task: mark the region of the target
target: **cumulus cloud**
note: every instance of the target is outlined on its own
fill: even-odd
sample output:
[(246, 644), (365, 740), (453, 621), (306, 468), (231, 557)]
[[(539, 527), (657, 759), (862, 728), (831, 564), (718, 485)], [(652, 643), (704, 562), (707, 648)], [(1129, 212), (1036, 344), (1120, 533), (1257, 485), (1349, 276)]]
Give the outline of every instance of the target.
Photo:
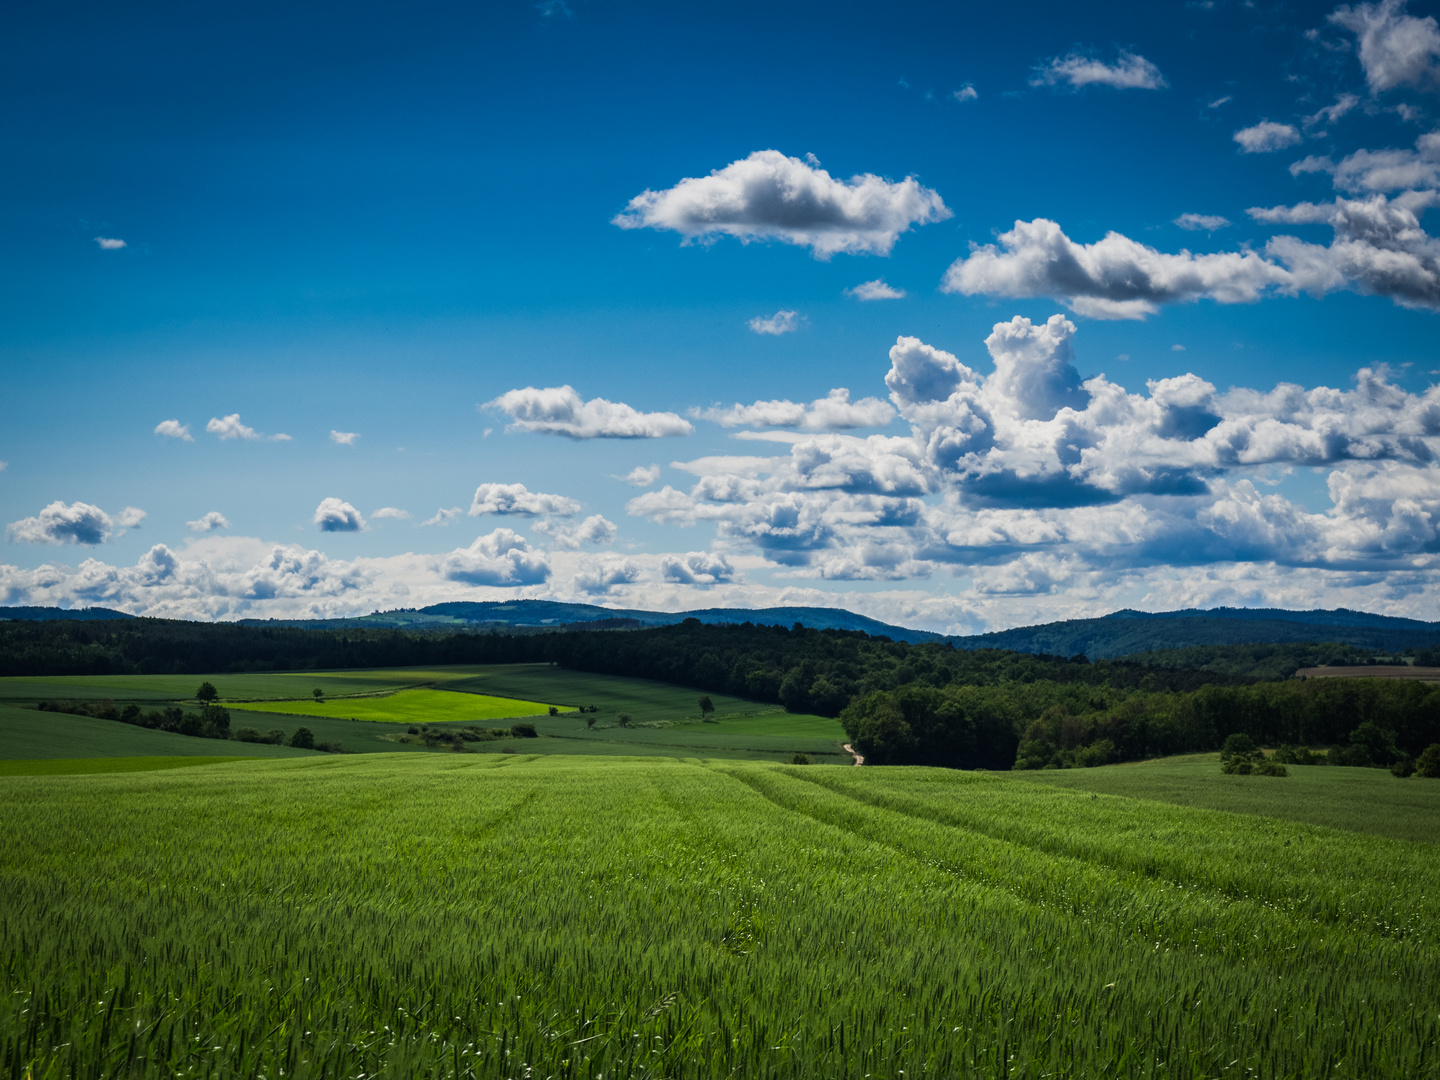
[(200, 533), (207, 533), (222, 529), (230, 529), (230, 523), (226, 517), (217, 511), (210, 511), (198, 519), (187, 522), (187, 527), (191, 532)]
[(537, 523), (536, 528), (549, 536), (555, 547), (566, 550), (576, 550), (585, 545), (598, 546), (613, 544), (618, 534), (617, 526), (601, 515), (590, 515), (577, 525), (571, 527), (546, 520)]
[(1419, 214), (1440, 201), (1437, 192), (1409, 192), (1390, 200), (1379, 194), (1363, 200), (1338, 199), (1328, 204), (1303, 203), (1288, 207), (1252, 208), (1248, 213), (1258, 221), (1279, 224), (1329, 224), (1335, 237), (1329, 246), (1308, 243), (1292, 236), (1278, 236), (1269, 241), (1265, 250), (1289, 265), (1294, 287), (1319, 295), (1344, 288), (1389, 298), (1402, 306), (1440, 310), (1440, 241), (1420, 227)]
[(1301, 141), (1301, 134), (1293, 125), (1264, 121), (1251, 127), (1236, 131), (1231, 138), (1239, 144), (1243, 153), (1268, 153), (1277, 151), (1296, 144)]
[(646, 466), (638, 466), (633, 469), (621, 479), (635, 487), (648, 487), (657, 482), (661, 474), (661, 469), (658, 463)]
[(747, 321), (747, 325), (752, 332), (763, 335), (778, 336), (796, 331), (805, 320), (794, 310), (780, 310), (770, 316), (757, 316)]
[(872, 301), (896, 299), (904, 298), (907, 294), (903, 289), (894, 288), (881, 279), (874, 279), (860, 284), (846, 290), (846, 294), (862, 301)]
[(1150, 61), (1136, 54), (1120, 51), (1117, 62), (1109, 64), (1079, 52), (1073, 52), (1063, 57), (1056, 57), (1038, 66), (1030, 82), (1032, 86), (1066, 84), (1077, 89), (1092, 85), (1100, 85), (1120, 89), (1161, 89), (1168, 85), (1157, 67)]
[(352, 505), (337, 498), (327, 496), (316, 508), (313, 521), (323, 532), (357, 532), (366, 529), (366, 522), (358, 510)]
[(252, 441), (259, 439), (259, 434), (252, 428), (241, 423), (239, 413), (227, 415), (223, 418), (212, 418), (207, 422), (206, 431), (215, 435), (222, 440), (233, 440), (237, 439)]
[(1358, 56), (1371, 91), (1376, 94), (1405, 85), (1432, 90), (1440, 88), (1440, 27), (1433, 15), (1422, 18), (1407, 14), (1405, 0), (1382, 0), (1377, 4), (1341, 5), (1329, 17), (1329, 21), (1355, 34), (1358, 42)]
[(93, 238), (101, 250), (107, 251), (124, 249), (128, 246), (125, 240), (117, 238), (110, 238), (98, 236)]
[(94, 505), (78, 501), (68, 505), (58, 500), (44, 507), (38, 515), (21, 519), (8, 525), (5, 533), (10, 542), (17, 543), (96, 546), (106, 542), (127, 529), (138, 526), (146, 515), (144, 511), (129, 506), (113, 516)]
[(676, 414), (668, 412), (642, 413), (626, 404), (599, 398), (586, 401), (569, 385), (544, 389), (529, 387), (509, 391), (484, 405), (506, 412), (512, 419), (510, 430), (556, 434), (575, 439), (604, 438), (656, 438), (689, 435), (693, 430), (692, 425)]
[(572, 586), (579, 591), (594, 595), (607, 593), (619, 586), (632, 584), (641, 578), (641, 568), (631, 559), (615, 555), (603, 554), (583, 556), (577, 571), (571, 579)]
[(549, 579), (551, 572), (550, 563), (545, 552), (532, 549), (524, 538), (507, 528), (500, 528), (487, 535), (479, 537), (467, 548), (459, 549), (435, 561), (436, 570), (446, 579), (467, 584), (507, 587), (540, 584)]
[(975, 88), (972, 83), (967, 82), (950, 94), (950, 98), (958, 103), (964, 103), (978, 99), (978, 92)]
[(1294, 277), (1284, 268), (1251, 251), (1196, 255), (1186, 250), (1170, 255), (1112, 231), (1094, 244), (1079, 244), (1069, 238), (1057, 223), (1043, 218), (1029, 222), (1017, 221), (1013, 229), (998, 236), (999, 245), (972, 245), (971, 254), (953, 263), (942, 280), (942, 291), (967, 295), (983, 294), (1016, 297), (1054, 296), (1079, 314), (1098, 319), (1141, 319), (1156, 312), (1161, 304), (1210, 299), (1223, 303), (1254, 302), (1270, 289), (1294, 290)]
[(344, 432), (332, 429), (330, 432), (330, 438), (333, 443), (349, 446), (354, 445), (360, 436), (359, 433), (351, 432)]
[(565, 516), (576, 514), (581, 508), (577, 501), (561, 495), (531, 492), (522, 484), (485, 483), (478, 486), (468, 512), (472, 517), (484, 514), (509, 515), (532, 515), (551, 514)]
[(662, 559), (660, 569), (663, 580), (679, 584), (706, 587), (728, 582), (735, 576), (734, 568), (724, 556), (701, 551), (688, 553), (682, 556), (666, 556)]
[(407, 511), (394, 507), (386, 506), (378, 509), (372, 513), (371, 520), (391, 519), (400, 520), (406, 520), (410, 519), (412, 515)]
[(1291, 166), (1292, 174), (1324, 171), (1332, 174), (1334, 185), (1338, 190), (1353, 194), (1396, 191), (1408, 189), (1440, 189), (1440, 129), (1420, 136), (1413, 150), (1391, 149), (1376, 151), (1361, 149), (1349, 155), (1337, 164), (1327, 158), (1309, 157)]
[(625, 229), (652, 228), (679, 232), (688, 242), (728, 235), (743, 241), (775, 240), (809, 248), (816, 258), (827, 259), (837, 253), (888, 255), (899, 236), (915, 226), (945, 220), (952, 215), (939, 195), (910, 177), (895, 183), (867, 173), (842, 182), (817, 165), (765, 149), (700, 178), (687, 178), (665, 191), (646, 190), (634, 198), (612, 223)]
[(189, 426), (175, 419), (161, 421), (154, 429), (154, 434), (189, 442), (194, 442)]
[(1227, 218), (1217, 215), (1209, 215), (1187, 212), (1174, 219), (1173, 223), (1179, 227), (1188, 231), (1202, 231), (1211, 232), (1231, 226), (1231, 222)]
[(814, 431), (831, 431), (885, 426), (895, 418), (894, 410), (886, 403), (872, 396), (852, 403), (848, 388), (831, 389), (827, 396), (807, 404), (781, 400), (758, 401), (750, 405), (737, 404), (726, 408), (714, 407), (704, 410), (697, 410), (692, 414), (728, 428), (741, 427), (766, 428), (797, 428)]

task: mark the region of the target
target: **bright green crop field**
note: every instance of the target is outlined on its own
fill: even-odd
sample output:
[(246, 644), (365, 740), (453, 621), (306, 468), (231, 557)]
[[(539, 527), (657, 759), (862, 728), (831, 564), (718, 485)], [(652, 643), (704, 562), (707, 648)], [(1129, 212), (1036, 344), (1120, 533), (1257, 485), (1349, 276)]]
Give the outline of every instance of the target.
[(229, 704), (227, 708), (291, 716), (318, 717), (387, 723), (417, 723), (474, 722), (529, 717), (548, 714), (550, 704), (509, 698), (422, 688), (400, 690), (385, 695), (324, 700), (301, 700)]
[[(1422, 1078), (1440, 1076), (1440, 863), (1432, 846), (1283, 819), (1121, 796), (1016, 776), (921, 769), (795, 767), (751, 762), (515, 755), (401, 754), (220, 763), (161, 771), (0, 778), (0, 1076), (49, 1077), (892, 1077)], [(1254, 798), (1285, 799), (1284, 779)]]

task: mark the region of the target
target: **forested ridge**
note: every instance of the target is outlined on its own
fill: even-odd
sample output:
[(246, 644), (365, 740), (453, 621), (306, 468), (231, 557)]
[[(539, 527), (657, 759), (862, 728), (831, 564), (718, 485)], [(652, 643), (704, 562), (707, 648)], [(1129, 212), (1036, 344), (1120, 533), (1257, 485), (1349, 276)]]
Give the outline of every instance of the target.
[(320, 630), (133, 619), (107, 622), (0, 622), (0, 675), (195, 673), (541, 662), (597, 673), (641, 677), (780, 704), (791, 711), (839, 717), (857, 748), (876, 764), (929, 764), (963, 768), (1066, 767), (1217, 748), (1229, 734), (1244, 733), (1265, 744), (1339, 746), (1350, 763), (1386, 765), (1440, 740), (1440, 688), (1421, 683), (1287, 678), (1297, 667), (1325, 663), (1364, 663), (1368, 653), (1335, 643), (1208, 647), (1104, 662), (999, 650), (959, 650), (946, 643), (907, 644), (852, 631), (686, 622), (679, 625), (630, 631), (572, 630), (541, 634), (408, 632), (399, 630)]

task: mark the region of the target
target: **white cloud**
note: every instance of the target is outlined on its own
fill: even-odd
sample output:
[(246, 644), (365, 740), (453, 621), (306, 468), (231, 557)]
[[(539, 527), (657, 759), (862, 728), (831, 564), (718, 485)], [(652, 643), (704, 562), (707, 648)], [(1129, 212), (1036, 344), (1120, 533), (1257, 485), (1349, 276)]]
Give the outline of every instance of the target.
[(550, 536), (556, 547), (566, 550), (576, 550), (585, 545), (598, 546), (613, 544), (617, 537), (618, 530), (615, 524), (599, 514), (589, 516), (577, 525), (571, 527), (546, 520), (537, 523), (536, 529)]
[(161, 421), (154, 429), (154, 434), (189, 442), (194, 442), (189, 425), (183, 424), (175, 419)]
[(1379, 93), (1404, 85), (1428, 89), (1440, 89), (1440, 27), (1433, 15), (1420, 18), (1405, 13), (1405, 0), (1381, 0), (1380, 3), (1338, 7), (1329, 17), (1329, 21), (1356, 34), (1359, 46), (1359, 59), (1372, 93)]
[(323, 532), (358, 532), (366, 529), (366, 522), (358, 510), (352, 505), (337, 498), (327, 496), (316, 508), (313, 521)]
[(58, 500), (44, 507), (37, 516), (25, 518), (7, 525), (6, 538), (13, 543), (48, 544), (77, 544), (91, 546), (103, 544), (126, 529), (138, 526), (146, 515), (144, 511), (128, 506), (113, 517), (95, 505), (77, 501), (68, 505)]
[(693, 430), (692, 425), (676, 414), (668, 412), (642, 413), (628, 405), (599, 398), (584, 401), (572, 387), (566, 386), (543, 388), (528, 387), (510, 391), (487, 403), (484, 407), (501, 409), (512, 417), (511, 430), (556, 434), (575, 439), (604, 438), (656, 438), (689, 435)]
[(827, 259), (837, 253), (864, 253), (888, 255), (900, 234), (917, 225), (944, 220), (952, 216), (939, 195), (911, 177), (897, 183), (866, 173), (841, 182), (819, 167), (773, 150), (758, 151), (705, 177), (682, 179), (674, 188), (658, 191), (648, 190), (635, 197), (612, 223), (628, 229), (645, 227), (679, 232), (687, 241), (704, 240), (727, 234), (743, 241), (775, 240), (809, 248), (816, 258)]
[(1291, 164), (1288, 169), (1291, 175), (1297, 177), (1301, 175), (1318, 172), (1333, 172), (1335, 167), (1333, 162), (1329, 156), (1308, 155), (1308, 156)]
[(230, 522), (219, 511), (212, 511), (207, 513), (200, 518), (186, 523), (189, 530), (196, 533), (206, 533), (230, 528)]
[(1301, 134), (1293, 125), (1264, 121), (1251, 127), (1236, 131), (1232, 137), (1244, 153), (1270, 153), (1296, 144), (1301, 141)]
[(757, 316), (746, 322), (749, 329), (757, 334), (777, 336), (796, 331), (804, 320), (794, 310), (781, 310), (770, 316)]
[(1203, 231), (1212, 232), (1230, 226), (1231, 222), (1227, 218), (1217, 215), (1209, 215), (1187, 212), (1174, 219), (1173, 223), (1179, 227), (1188, 231)]
[(1251, 251), (1195, 255), (1186, 250), (1170, 255), (1111, 231), (1093, 245), (1073, 242), (1056, 223), (1043, 218), (1028, 222), (1017, 221), (1013, 229), (999, 236), (999, 245), (972, 246), (971, 254), (953, 263), (942, 280), (942, 291), (971, 295), (980, 294), (1013, 297), (1055, 296), (1079, 314), (1098, 319), (1141, 319), (1157, 311), (1160, 304), (1210, 299), (1223, 303), (1254, 302), (1270, 289), (1293, 290), (1295, 281), (1289, 271)]
[(972, 83), (966, 82), (959, 88), (951, 93), (950, 98), (958, 103), (964, 103), (978, 99), (978, 92), (975, 88)]
[(468, 512), (472, 516), (487, 514), (508, 515), (531, 515), (552, 514), (566, 516), (576, 514), (581, 508), (577, 501), (561, 495), (531, 492), (522, 484), (485, 483), (478, 486)]
[(1335, 232), (1329, 247), (1307, 243), (1291, 236), (1274, 237), (1265, 250), (1289, 264), (1295, 286), (1318, 295), (1344, 288), (1386, 297), (1405, 307), (1440, 309), (1440, 240), (1423, 231), (1417, 216), (1440, 200), (1436, 192), (1410, 193), (1391, 199), (1379, 194), (1363, 200), (1338, 199), (1329, 204), (1303, 203), (1288, 207), (1252, 208), (1248, 213), (1259, 222), (1291, 224), (1328, 224)]
[(1374, 151), (1362, 149), (1350, 154), (1337, 165), (1328, 158), (1308, 158), (1291, 166), (1292, 173), (1323, 171), (1332, 173), (1336, 189), (1354, 194), (1412, 189), (1440, 189), (1440, 129), (1420, 136), (1413, 151), (1393, 149)]
[(222, 440), (233, 440), (237, 439), (252, 441), (260, 438), (257, 432), (252, 428), (241, 423), (239, 413), (227, 415), (223, 418), (212, 418), (207, 422), (206, 431), (215, 435)]
[(629, 558), (608, 554), (582, 556), (579, 568), (571, 580), (572, 586), (582, 592), (593, 595), (607, 593), (619, 586), (632, 584), (640, 578), (641, 568)]
[(433, 517), (421, 523), (422, 526), (448, 526), (457, 520), (464, 513), (460, 507), (446, 508), (439, 508)]
[(737, 404), (726, 408), (715, 407), (694, 411), (693, 415), (716, 423), (724, 427), (789, 427), (815, 431), (827, 431), (886, 426), (895, 418), (894, 410), (885, 402), (873, 397), (851, 402), (848, 388), (831, 389), (825, 398), (817, 399), (808, 405), (784, 400), (758, 401), (750, 405)]
[(1076, 89), (1091, 85), (1101, 85), (1119, 89), (1160, 89), (1168, 85), (1157, 67), (1145, 58), (1122, 50), (1116, 63), (1109, 65), (1093, 57), (1075, 51), (1063, 57), (1056, 57), (1037, 67), (1031, 81), (1031, 86), (1054, 85), (1063, 82)]
[(349, 446), (354, 445), (360, 437), (359, 433), (353, 432), (344, 432), (332, 429), (330, 432), (330, 438), (333, 443)]
[(1176, 352), (1182, 352), (1186, 351), (1186, 347), (1182, 344), (1173, 344), (1171, 347), (1171, 351)]
[(96, 236), (94, 240), (101, 250), (107, 251), (124, 249), (128, 246), (125, 240), (117, 238), (111, 238)]
[(1303, 120), (1302, 124), (1307, 130), (1312, 132), (1312, 137), (1320, 137), (1321, 133), (1311, 131), (1323, 124), (1333, 124), (1353, 110), (1360, 103), (1360, 98), (1353, 94), (1345, 93), (1337, 96), (1336, 102), (1332, 105), (1318, 110)]
[(468, 584), (506, 587), (539, 584), (549, 579), (552, 570), (545, 552), (531, 549), (525, 538), (506, 528), (500, 528), (487, 535), (479, 537), (467, 548), (459, 549), (434, 561), (437, 571), (446, 579)]
[(1213, 109), (1219, 108), (1234, 99), (1231, 95), (1225, 95), (1208, 103), (1206, 108)]
[(393, 519), (398, 520), (406, 520), (410, 519), (412, 515), (407, 511), (394, 507), (386, 506), (378, 509), (372, 513), (371, 520)]
[(896, 299), (904, 298), (907, 294), (903, 289), (894, 288), (881, 279), (874, 279), (860, 284), (846, 290), (846, 294), (862, 301), (872, 301)]
[(661, 474), (661, 469), (658, 463), (646, 466), (638, 466), (633, 469), (621, 479), (635, 487), (648, 487), (654, 484), (659, 478)]
[(665, 556), (661, 562), (661, 574), (664, 580), (679, 584), (706, 587), (731, 581), (735, 574), (734, 566), (724, 556), (701, 551), (688, 553), (683, 556)]

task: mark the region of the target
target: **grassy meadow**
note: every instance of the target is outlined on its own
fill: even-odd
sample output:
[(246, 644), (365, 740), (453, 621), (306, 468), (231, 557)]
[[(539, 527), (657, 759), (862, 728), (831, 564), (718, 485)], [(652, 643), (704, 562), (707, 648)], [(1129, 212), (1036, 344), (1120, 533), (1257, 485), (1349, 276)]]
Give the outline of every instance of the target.
[[(6, 1077), (835, 1076), (1426, 1078), (1439, 1066), (1440, 873), (1433, 847), (1281, 817), (1186, 806), (1014, 776), (912, 768), (807, 768), (741, 761), (416, 754), (230, 762), (160, 771), (0, 777), (0, 1069)], [(1284, 780), (1243, 777), (1275, 808), (1287, 798)], [(1435, 820), (1440, 786), (1385, 779), (1417, 788)]]
[[(515, 718), (535, 724), (539, 738), (508, 738), (467, 745), (469, 752), (661, 757), (704, 757), (783, 761), (803, 752), (817, 761), (848, 763), (841, 724), (829, 718), (785, 713), (780, 706), (711, 693), (715, 711), (708, 719), (701, 714), (698, 691), (643, 679), (572, 672), (545, 663), (296, 673), (195, 676), (69, 676), (0, 679), (0, 759), (160, 755), (310, 756), (315, 752), (259, 743), (206, 740), (89, 717), (34, 709), (39, 700), (110, 700), (121, 706), (134, 703), (147, 711), (173, 702), (197, 709), (193, 696), (202, 681), (212, 681), (231, 715), (231, 727), (291, 732), (303, 724), (319, 743), (337, 743), (348, 753), (451, 752), (398, 742), (397, 725), (424, 725), (442, 730), (470, 726), (507, 728)], [(559, 717), (548, 716), (551, 703), (562, 709)], [(320, 703), (311, 696), (316, 687), (324, 692)]]

